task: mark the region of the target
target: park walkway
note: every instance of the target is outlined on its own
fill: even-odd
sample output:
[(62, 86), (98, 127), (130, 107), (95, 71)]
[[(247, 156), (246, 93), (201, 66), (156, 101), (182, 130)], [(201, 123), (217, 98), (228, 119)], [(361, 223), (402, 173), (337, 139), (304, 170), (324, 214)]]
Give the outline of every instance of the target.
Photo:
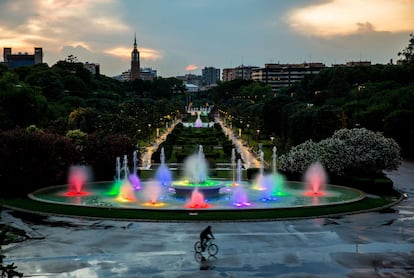
[[(260, 164), (259, 157), (255, 154), (250, 151), (249, 146), (244, 144), (244, 141), (236, 136), (231, 128), (227, 127), (219, 117), (215, 117), (215, 122), (221, 126), (222, 130), (232, 143), (237, 151), (240, 155), (242, 159), (244, 168), (259, 168)], [(141, 169), (148, 170), (151, 168), (151, 159), (152, 155), (158, 148), (161, 143), (165, 141), (167, 137), (181, 120), (177, 120), (158, 137), (147, 147), (145, 149), (141, 156), (142, 165)]]

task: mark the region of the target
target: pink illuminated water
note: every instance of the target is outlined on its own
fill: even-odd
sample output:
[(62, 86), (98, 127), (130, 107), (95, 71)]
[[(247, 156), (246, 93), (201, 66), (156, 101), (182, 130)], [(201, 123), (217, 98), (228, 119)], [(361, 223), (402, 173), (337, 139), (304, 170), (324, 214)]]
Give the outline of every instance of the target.
[(128, 180), (124, 180), (121, 185), (117, 199), (121, 201), (128, 202), (134, 202), (137, 200), (134, 193), (134, 189), (130, 182)]
[(162, 188), (158, 181), (151, 181), (147, 183), (143, 190), (144, 198), (147, 200), (144, 200), (148, 202), (151, 204), (156, 204), (161, 196), (162, 194)]
[(310, 166), (305, 173), (305, 177), (304, 175), (305, 180), (306, 190), (305, 195), (312, 196), (321, 196), (325, 195), (325, 187), (327, 180), (327, 176), (325, 171), (321, 163), (320, 162), (316, 162), (310, 165)]
[(88, 195), (88, 193), (84, 191), (82, 191), (85, 184), (89, 181), (90, 177), (90, 171), (88, 167), (86, 166), (71, 166), (69, 172), (68, 181), (69, 187), (69, 191), (65, 194), (69, 196), (84, 195)]

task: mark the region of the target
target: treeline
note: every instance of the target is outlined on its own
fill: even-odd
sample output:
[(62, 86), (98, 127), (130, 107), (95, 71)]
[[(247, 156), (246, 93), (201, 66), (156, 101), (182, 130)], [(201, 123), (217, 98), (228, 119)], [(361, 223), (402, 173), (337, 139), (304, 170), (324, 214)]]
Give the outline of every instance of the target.
[(275, 137), (274, 141), (280, 150), (287, 150), (291, 147), (310, 139), (318, 141), (330, 136), (337, 130), (344, 128), (364, 127), (371, 130), (381, 132), (386, 136), (394, 138), (401, 145), (403, 157), (414, 158), (414, 148), (411, 142), (414, 135), (414, 82), (414, 64), (404, 64), (402, 65), (376, 65), (368, 66), (328, 68), (313, 76), (307, 76), (300, 82), (275, 94), (265, 84), (246, 80), (236, 80), (229, 82), (223, 82), (203, 96), (205, 100), (212, 99), (223, 110), (227, 112), (227, 117), (234, 127), (242, 128), (244, 133), (248, 132), (252, 138), (256, 138), (262, 142), (269, 142), (271, 137)]
[(33, 66), (21, 67), (11, 70), (4, 65), (0, 65), (0, 129), (5, 130), (32, 125), (60, 134), (65, 134), (68, 130), (79, 129), (84, 132), (89, 133), (100, 132), (105, 134), (112, 133), (120, 133), (137, 139), (146, 137), (149, 132), (148, 123), (154, 128), (164, 123), (164, 116), (171, 116), (179, 110), (183, 109), (184, 87), (182, 81), (174, 78), (157, 78), (152, 81), (137, 80), (132, 82), (121, 82), (102, 75), (92, 75), (80, 62), (68, 61), (60, 61), (50, 67), (46, 64), (38, 64)]

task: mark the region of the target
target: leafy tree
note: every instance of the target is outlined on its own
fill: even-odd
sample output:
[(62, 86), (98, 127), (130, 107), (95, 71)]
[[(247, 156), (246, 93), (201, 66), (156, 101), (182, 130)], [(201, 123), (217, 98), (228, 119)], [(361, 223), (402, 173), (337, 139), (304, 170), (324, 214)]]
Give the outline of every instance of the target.
[(398, 56), (402, 56), (403, 57), (402, 62), (405, 64), (414, 64), (414, 34), (412, 33), (411, 32), (408, 46), (400, 52), (399, 51)]
[(396, 140), (400, 145), (402, 149), (402, 155), (405, 157), (414, 157), (414, 146), (412, 142), (412, 138), (414, 138), (414, 129), (413, 125), (414, 119), (414, 114), (413, 110), (396, 110), (387, 115), (384, 120), (384, 131), (385, 135), (390, 136)]
[(25, 80), (26, 83), (32, 86), (39, 87), (42, 91), (44, 96), (49, 100), (56, 100), (60, 99), (63, 95), (64, 91), (64, 86), (61, 77), (52, 70), (48, 69), (48, 70), (39, 71), (35, 71), (30, 74)]

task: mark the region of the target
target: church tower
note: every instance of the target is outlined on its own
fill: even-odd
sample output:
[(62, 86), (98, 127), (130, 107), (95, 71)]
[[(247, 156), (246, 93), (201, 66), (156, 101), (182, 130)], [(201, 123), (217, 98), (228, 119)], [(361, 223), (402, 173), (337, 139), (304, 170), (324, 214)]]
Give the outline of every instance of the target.
[(131, 62), (130, 79), (131, 81), (136, 79), (140, 79), (140, 63), (139, 52), (137, 48), (136, 37), (136, 35), (135, 34), (134, 41), (134, 47), (132, 52), (131, 53)]

